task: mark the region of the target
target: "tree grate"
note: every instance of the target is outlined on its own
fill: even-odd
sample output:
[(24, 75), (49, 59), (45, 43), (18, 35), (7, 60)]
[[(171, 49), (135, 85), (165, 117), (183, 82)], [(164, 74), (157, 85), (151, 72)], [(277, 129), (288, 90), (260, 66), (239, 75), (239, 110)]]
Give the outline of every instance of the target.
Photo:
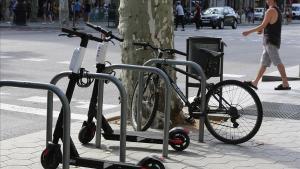
[[(300, 120), (300, 105), (291, 104), (283, 103), (264, 102), (262, 102), (262, 103), (263, 109), (263, 113), (264, 117), (269, 117), (284, 118), (289, 119)], [(248, 109), (252, 109), (255, 107), (251, 106), (249, 107), (246, 108)]]

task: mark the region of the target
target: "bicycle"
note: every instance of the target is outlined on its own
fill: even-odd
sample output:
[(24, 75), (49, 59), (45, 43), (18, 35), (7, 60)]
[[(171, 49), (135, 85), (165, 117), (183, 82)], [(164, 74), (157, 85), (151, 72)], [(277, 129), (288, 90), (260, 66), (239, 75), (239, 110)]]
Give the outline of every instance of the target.
[[(211, 83), (206, 85), (207, 92), (206, 93), (205, 123), (208, 130), (213, 136), (219, 140), (229, 144), (238, 144), (243, 143), (251, 139), (258, 131), (261, 125), (263, 117), (263, 111), (261, 102), (254, 90), (242, 82), (235, 80), (225, 80), (215, 84)], [(143, 91), (141, 130), (143, 131), (148, 129), (151, 125), (156, 115), (159, 101), (159, 92), (158, 92), (160, 81), (159, 77), (151, 73), (144, 75), (144, 86)], [(192, 102), (190, 102), (167, 72), (167, 68), (173, 69), (175, 71), (183, 74), (197, 80), (201, 80), (198, 76), (181, 69), (165, 64), (156, 64), (155, 66), (165, 72), (168, 76), (171, 82), (171, 86), (179, 97), (185, 104), (188, 107), (189, 117), (185, 119), (191, 122), (192, 120), (200, 118), (200, 107), (201, 103), (200, 88), (199, 89), (196, 96)], [(142, 47), (143, 50), (151, 49), (157, 53), (157, 58), (162, 58), (164, 53), (171, 55), (177, 54), (186, 56), (186, 53), (173, 49), (168, 49), (158, 48), (147, 43), (134, 43), (133, 45)], [(137, 112), (138, 82), (134, 89), (134, 93), (131, 102), (131, 118), (132, 125), (136, 130), (137, 126)], [(221, 57), (225, 53), (212, 51), (207, 49), (201, 49), (201, 51), (206, 52), (215, 57)], [(210, 70), (203, 70), (206, 72)]]

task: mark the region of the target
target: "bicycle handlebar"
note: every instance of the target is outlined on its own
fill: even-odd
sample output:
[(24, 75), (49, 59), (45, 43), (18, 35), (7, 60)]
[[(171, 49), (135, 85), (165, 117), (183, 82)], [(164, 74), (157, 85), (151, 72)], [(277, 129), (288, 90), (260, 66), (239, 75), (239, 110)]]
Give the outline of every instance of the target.
[(94, 37), (93, 35), (82, 32), (71, 30), (66, 28), (62, 28), (62, 32), (64, 32), (70, 35), (74, 35), (79, 37), (82, 38), (87, 38), (87, 39), (99, 42), (103, 42), (104, 41), (100, 38)]
[(100, 32), (106, 36), (104, 37), (107, 37), (118, 40), (119, 42), (123, 42), (125, 40), (122, 38), (118, 37), (111, 33), (113, 32), (109, 31), (108, 31), (99, 26), (92, 24), (88, 22), (85, 24), (91, 28), (95, 29), (96, 31)]
[(134, 42), (133, 45), (138, 46), (142, 46), (145, 50), (148, 47), (152, 49), (152, 50), (165, 52), (171, 55), (173, 54), (177, 54), (185, 56), (187, 56), (187, 54), (183, 52), (179, 51), (175, 49), (159, 48), (155, 47), (150, 44), (146, 42)]

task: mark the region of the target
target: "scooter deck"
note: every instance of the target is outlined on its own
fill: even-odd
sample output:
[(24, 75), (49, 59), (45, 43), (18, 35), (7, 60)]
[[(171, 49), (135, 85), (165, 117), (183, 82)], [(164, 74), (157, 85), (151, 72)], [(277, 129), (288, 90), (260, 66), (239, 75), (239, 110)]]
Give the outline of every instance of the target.
[[(156, 144), (163, 144), (163, 135), (162, 133), (147, 131), (140, 132), (136, 131), (127, 131), (126, 136), (126, 141), (131, 142), (151, 143)], [(103, 137), (107, 140), (114, 140), (119, 141), (120, 139), (120, 131), (115, 129), (113, 134), (110, 134), (102, 133)]]
[(72, 159), (70, 163), (71, 165), (84, 167), (93, 168), (110, 169), (120, 168), (125, 169), (139, 169), (142, 167), (133, 164), (117, 162), (114, 161), (100, 160), (88, 158), (77, 157), (77, 158)]

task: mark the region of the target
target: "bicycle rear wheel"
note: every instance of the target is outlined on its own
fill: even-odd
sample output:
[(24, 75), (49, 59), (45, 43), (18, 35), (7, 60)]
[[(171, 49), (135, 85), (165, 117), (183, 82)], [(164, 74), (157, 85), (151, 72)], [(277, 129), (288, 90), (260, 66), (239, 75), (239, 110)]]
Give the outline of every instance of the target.
[(233, 80), (227, 80), (218, 83), (211, 89), (208, 91), (206, 100), (207, 108), (206, 106), (207, 114), (205, 123), (208, 130), (215, 138), (226, 143), (233, 144), (238, 144), (243, 143), (251, 139), (258, 131), (261, 125), (263, 116), (263, 112), (262, 105), (259, 98), (253, 89), (243, 83), (239, 81)]
[[(157, 86), (158, 82), (158, 76), (154, 74), (148, 74), (150, 75), (144, 77), (144, 84), (142, 97), (142, 101), (141, 124), (141, 130), (144, 131), (148, 129), (151, 125), (156, 115), (156, 113), (158, 106), (158, 102), (159, 98)], [(138, 102), (139, 84), (138, 82), (135, 86), (131, 104), (131, 122), (134, 129), (137, 130), (137, 106)]]

